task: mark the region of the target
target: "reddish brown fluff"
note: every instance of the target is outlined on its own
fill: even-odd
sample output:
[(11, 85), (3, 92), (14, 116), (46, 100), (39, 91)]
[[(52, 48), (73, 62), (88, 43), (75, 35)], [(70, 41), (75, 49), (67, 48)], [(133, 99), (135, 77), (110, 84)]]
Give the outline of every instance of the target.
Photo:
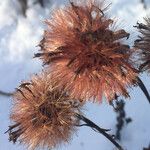
[(44, 64), (50, 65), (50, 70), (53, 76), (53, 80), (55, 81), (56, 85), (67, 90), (72, 97), (79, 98), (87, 100), (91, 98), (98, 101), (101, 101), (103, 94), (108, 101), (114, 99), (115, 95), (122, 95), (128, 97), (127, 87), (135, 83), (137, 72), (133, 67), (130, 58), (133, 52), (128, 45), (125, 45), (122, 39), (124, 38), (128, 38), (129, 34), (124, 31), (123, 29), (119, 30), (113, 30), (114, 24), (115, 24), (113, 20), (108, 18), (105, 12), (107, 8), (104, 4), (104, 2), (93, 0), (79, 1), (70, 2), (70, 5), (63, 9), (55, 10), (52, 15), (51, 19), (47, 20), (46, 23), (48, 26), (47, 30), (45, 31), (43, 39), (40, 44), (41, 48), (41, 53), (36, 54), (35, 57), (42, 57)]
[(49, 75), (43, 74), (41, 76), (37, 76), (37, 75), (32, 78), (31, 82), (22, 83), (15, 93), (13, 98), (14, 102), (13, 111), (12, 109), (11, 117), (12, 121), (16, 123), (9, 127), (8, 134), (9, 132), (9, 140), (15, 143), (18, 139), (23, 144), (27, 145), (28, 149), (48, 148), (50, 149), (59, 145), (67, 142), (71, 139), (72, 135), (75, 131), (75, 125), (79, 125), (79, 120), (75, 117), (76, 113), (80, 113), (80, 106), (73, 103), (78, 101), (71, 101), (70, 97), (66, 94), (58, 90), (54, 89), (51, 83)]
[(145, 18), (145, 23), (146, 24), (138, 23), (136, 27), (140, 30), (138, 31), (142, 34), (139, 36), (138, 37), (140, 38), (135, 41), (135, 47), (139, 48), (140, 50), (140, 54), (139, 56), (140, 60), (139, 62), (143, 63), (140, 66), (140, 71), (145, 71), (145, 70), (149, 72), (150, 74), (150, 18)]

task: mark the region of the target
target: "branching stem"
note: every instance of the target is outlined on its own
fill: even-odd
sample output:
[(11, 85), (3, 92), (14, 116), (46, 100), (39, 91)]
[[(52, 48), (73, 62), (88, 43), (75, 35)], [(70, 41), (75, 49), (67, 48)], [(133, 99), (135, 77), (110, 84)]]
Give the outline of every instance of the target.
[(94, 129), (103, 135), (110, 141), (119, 149), (117, 150), (124, 150), (121, 145), (120, 145), (114, 140), (112, 136), (105, 132), (109, 131), (110, 130), (103, 129), (101, 128), (93, 122), (87, 118), (82, 115), (78, 114), (77, 113), (77, 117), (81, 120), (86, 123), (86, 127), (87, 125), (93, 129)]

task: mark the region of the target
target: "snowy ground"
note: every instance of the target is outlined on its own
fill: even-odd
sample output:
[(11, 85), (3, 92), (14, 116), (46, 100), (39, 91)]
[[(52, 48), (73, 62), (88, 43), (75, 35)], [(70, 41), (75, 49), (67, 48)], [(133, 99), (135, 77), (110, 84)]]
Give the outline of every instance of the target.
[[(41, 61), (32, 59), (33, 55), (38, 49), (36, 46), (41, 38), (42, 33), (44, 28), (43, 19), (48, 17), (50, 13), (50, 7), (54, 8), (58, 5), (63, 4), (64, 0), (54, 0), (44, 11), (38, 4), (34, 6), (31, 4), (27, 12), (27, 18), (25, 18), (17, 12), (21, 11), (17, 2), (17, 0), (1, 0), (0, 3), (0, 80), (0, 90), (8, 91), (14, 91), (15, 87), (17, 87), (22, 80), (30, 78), (31, 74), (37, 72), (41, 70)], [(130, 150), (142, 150), (143, 146), (148, 146), (150, 142), (150, 116), (149, 118), (150, 110), (150, 106), (147, 101), (145, 97), (138, 87), (131, 91), (131, 100), (127, 100), (126, 105), (126, 109), (127, 115), (133, 119), (133, 122), (123, 129), (122, 134), (123, 135), (121, 143), (125, 149)], [(150, 9), (146, 11), (144, 10), (142, 5), (138, 2), (141, 0), (112, 0), (111, 14), (116, 18), (119, 18), (119, 26), (122, 26), (132, 33), (131, 37), (133, 40), (136, 36), (136, 29), (133, 28), (137, 21), (142, 21), (143, 17), (150, 15)], [(90, 149), (99, 150), (114, 150), (114, 147), (106, 138), (90, 129), (85, 127), (79, 129), (78, 134), (74, 136), (72, 141), (69, 144), (57, 149), (64, 150), (92, 150)], [(115, 132), (116, 117), (111, 106), (109, 106), (105, 101), (102, 105), (91, 104), (87, 104), (86, 109), (86, 115), (102, 127), (107, 128), (112, 128), (111, 133), (114, 134)], [(9, 118), (9, 114), (11, 107), (11, 98), (0, 97), (0, 150), (26, 150), (26, 148), (22, 146), (12, 144), (8, 142), (8, 135), (3, 134), (7, 129), (10, 123)], [(150, 77), (147, 77), (145, 73), (142, 77), (150, 93)]]

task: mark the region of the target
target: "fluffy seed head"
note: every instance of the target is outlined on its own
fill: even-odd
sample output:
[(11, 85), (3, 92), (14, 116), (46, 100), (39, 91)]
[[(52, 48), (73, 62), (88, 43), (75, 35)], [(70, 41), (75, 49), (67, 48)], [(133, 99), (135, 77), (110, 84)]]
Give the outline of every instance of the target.
[(103, 94), (109, 102), (110, 100), (114, 99), (115, 95), (122, 95), (128, 97), (127, 87), (135, 83), (137, 72), (133, 67), (132, 62), (130, 58), (133, 52), (128, 45), (124, 44), (122, 38), (128, 38), (129, 34), (122, 29), (118, 30), (113, 29), (114, 23), (112, 19), (108, 18), (105, 12), (107, 8), (102, 1), (94, 0), (88, 0), (86, 1), (74, 1), (69, 3), (71, 4), (63, 9), (55, 10), (53, 14), (51, 19), (47, 20), (46, 23), (48, 26), (47, 30), (45, 31), (43, 39), (40, 44), (41, 49), (41, 53), (35, 54), (35, 57), (39, 57), (43, 60), (44, 64), (49, 65), (52, 72), (53, 79), (56, 83), (56, 85), (69, 91), (71, 96), (76, 98), (87, 99), (93, 98), (95, 100), (101, 100)]
[(139, 49), (140, 49), (139, 54), (139, 59), (140, 57), (139, 61), (141, 64), (139, 69), (141, 70), (139, 71), (145, 71), (145, 70), (149, 72), (150, 74), (150, 18), (145, 18), (145, 24), (139, 23), (138, 22), (136, 27), (138, 28), (141, 35), (137, 36), (139, 37), (135, 42), (135, 47)]
[(12, 109), (11, 117), (12, 121), (16, 123), (9, 127), (8, 134), (9, 132), (9, 140), (15, 143), (18, 139), (22, 143), (28, 146), (28, 149), (35, 149), (40, 147), (43, 148), (52, 148), (60, 145), (60, 144), (68, 142), (71, 138), (72, 135), (76, 130), (75, 126), (79, 124), (79, 120), (75, 117), (76, 113), (80, 113), (80, 102), (77, 106), (77, 101), (71, 101), (70, 97), (65, 93), (53, 88), (49, 75), (43, 74), (41, 76), (37, 76), (37, 75), (32, 78), (31, 82), (22, 83), (15, 93), (13, 98), (14, 102), (13, 111)]

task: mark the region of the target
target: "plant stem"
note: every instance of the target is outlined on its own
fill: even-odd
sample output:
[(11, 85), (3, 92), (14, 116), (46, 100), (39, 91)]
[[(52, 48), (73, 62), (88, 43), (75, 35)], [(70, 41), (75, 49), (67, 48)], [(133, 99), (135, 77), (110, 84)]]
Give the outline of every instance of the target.
[(14, 94), (12, 93), (1, 91), (0, 91), (0, 95), (4, 96), (8, 96), (6, 97), (11, 96)]
[(142, 81), (139, 77), (137, 77), (138, 81), (138, 84), (141, 89), (145, 95), (149, 103), (150, 103), (150, 96), (147, 90), (147, 89)]
[(117, 143), (112, 137), (112, 136), (106, 133), (107, 130), (101, 128), (93, 122), (87, 118), (82, 115), (78, 114), (77, 113), (77, 117), (81, 120), (86, 123), (86, 126), (88, 126), (92, 128), (92, 129), (96, 129), (97, 131), (103, 135), (110, 141), (119, 149), (117, 150), (123, 150), (122, 146)]

